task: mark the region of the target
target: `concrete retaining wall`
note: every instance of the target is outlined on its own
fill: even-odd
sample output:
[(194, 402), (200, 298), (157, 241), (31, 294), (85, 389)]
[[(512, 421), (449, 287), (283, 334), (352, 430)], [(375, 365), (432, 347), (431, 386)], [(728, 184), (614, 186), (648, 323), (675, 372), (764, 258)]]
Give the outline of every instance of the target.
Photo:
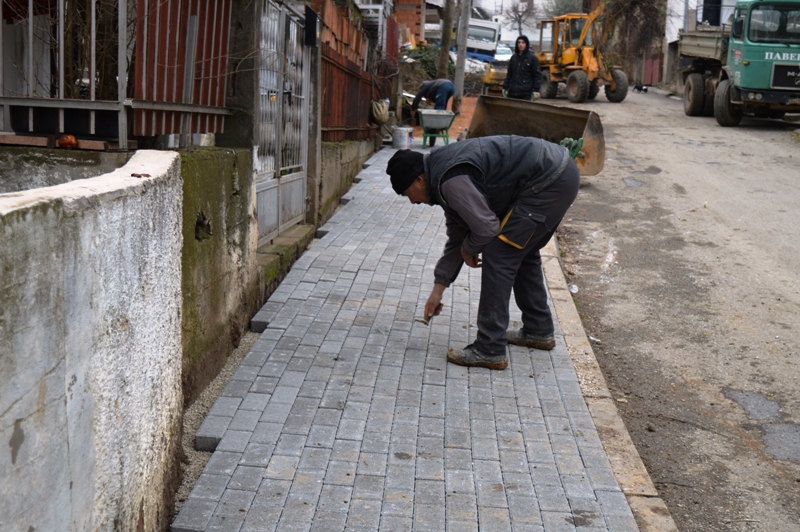
[(247, 329), (250, 320), (266, 299), (256, 253), (258, 237), (257, 219), (255, 211), (255, 188), (251, 150), (208, 148), (181, 151), (184, 198), (183, 207), (183, 321), (182, 325), (183, 361), (183, 379), (185, 400), (188, 404), (216, 375)]
[(361, 171), (363, 163), (376, 151), (376, 139), (368, 139), (360, 141), (323, 142), (321, 150), (321, 177), (315, 179), (310, 177), (308, 186), (310, 200), (309, 213), (313, 216), (307, 216), (308, 221), (318, 226), (323, 224), (333, 215), (341, 197), (349, 190), (353, 183), (353, 178)]
[(127, 152), (73, 151), (60, 149), (2, 146), (0, 150), (0, 194), (29, 190), (66, 183), (78, 179), (83, 179), (100, 176), (113, 171), (125, 165), (131, 155)]
[[(169, 152), (138, 152), (125, 167), (104, 176), (0, 197), (0, 380), (0, 438), (4, 443), (0, 458), (0, 530), (151, 530), (167, 526), (181, 431), (181, 253), (182, 185), (177, 154)], [(139, 179), (133, 173), (150, 175)]]

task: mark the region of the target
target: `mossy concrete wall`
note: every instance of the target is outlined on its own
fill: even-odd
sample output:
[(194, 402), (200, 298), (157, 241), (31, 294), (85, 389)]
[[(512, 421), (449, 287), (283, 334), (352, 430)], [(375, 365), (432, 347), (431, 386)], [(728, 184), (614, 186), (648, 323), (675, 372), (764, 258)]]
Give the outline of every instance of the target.
[(376, 139), (367, 139), (359, 141), (323, 142), (321, 150), (321, 172), (319, 177), (315, 178), (310, 177), (308, 185), (309, 195), (309, 205), (307, 221), (318, 226), (324, 224), (334, 213), (341, 197), (349, 190), (353, 183), (353, 178), (361, 171), (363, 163), (376, 151)]
[(249, 326), (249, 321), (266, 299), (256, 252), (258, 235), (255, 207), (255, 190), (251, 149), (202, 148), (181, 152), (183, 185), (183, 230), (184, 242), (182, 262), (183, 312), (182, 332), (184, 397), (187, 404), (214, 378)]
[(76, 151), (69, 150), (5, 146), (0, 148), (0, 194), (17, 192), (58, 185), (78, 179), (84, 179), (99, 176), (113, 171), (126, 164), (131, 155), (127, 152)]
[(137, 153), (126, 166), (110, 174), (36, 190), (0, 195), (0, 438), (0, 531), (94, 531), (166, 529), (179, 461), (182, 411), (181, 381), (181, 193), (180, 162), (175, 153), (146, 151)]

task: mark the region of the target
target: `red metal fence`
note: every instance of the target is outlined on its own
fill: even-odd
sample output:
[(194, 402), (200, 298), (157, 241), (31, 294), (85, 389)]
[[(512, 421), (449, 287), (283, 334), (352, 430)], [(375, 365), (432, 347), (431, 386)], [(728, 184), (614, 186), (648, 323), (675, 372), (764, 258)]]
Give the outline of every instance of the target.
[(226, 62), (232, 0), (140, 0), (137, 7), (136, 34), (136, 57), (133, 106), (134, 110), (133, 135), (149, 136), (186, 132), (222, 132), (225, 101)]
[(370, 123), (370, 113), (371, 101), (380, 97), (378, 90), (373, 86), (371, 74), (361, 70), (359, 65), (349, 60), (331, 48), (327, 43), (322, 43), (322, 70), (321, 119), (322, 141), (354, 140), (368, 138), (376, 133), (378, 127)]

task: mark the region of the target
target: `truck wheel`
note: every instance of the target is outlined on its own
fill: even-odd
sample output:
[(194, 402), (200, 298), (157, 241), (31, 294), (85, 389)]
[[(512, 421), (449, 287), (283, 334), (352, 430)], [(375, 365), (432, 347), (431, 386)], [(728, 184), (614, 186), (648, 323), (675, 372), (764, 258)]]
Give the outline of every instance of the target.
[(684, 111), (687, 116), (698, 116), (702, 115), (705, 107), (704, 80), (702, 74), (696, 73), (692, 73), (687, 78), (684, 90), (683, 100), (684, 106)]
[(731, 86), (731, 81), (726, 79), (720, 82), (716, 89), (714, 100), (714, 114), (717, 121), (722, 127), (731, 127), (739, 124), (743, 116), (743, 112), (741, 107), (733, 105), (730, 98)]
[(610, 102), (617, 103), (622, 102), (627, 95), (628, 89), (628, 79), (624, 72), (620, 70), (612, 70), (611, 73), (613, 79), (616, 86), (616, 90), (612, 90), (610, 85), (605, 85), (605, 91), (606, 97)]
[(542, 80), (540, 89), (540, 93), (541, 97), (547, 99), (551, 99), (556, 98), (558, 90), (558, 83), (550, 81), (549, 77), (549, 73), (543, 72), (542, 75)]
[(590, 100), (594, 100), (599, 93), (600, 89), (600, 86), (595, 82), (591, 82), (588, 94), (588, 99)]
[(574, 71), (568, 76), (566, 86), (568, 99), (573, 103), (581, 103), (586, 101), (590, 90), (588, 78), (585, 72), (579, 70)]

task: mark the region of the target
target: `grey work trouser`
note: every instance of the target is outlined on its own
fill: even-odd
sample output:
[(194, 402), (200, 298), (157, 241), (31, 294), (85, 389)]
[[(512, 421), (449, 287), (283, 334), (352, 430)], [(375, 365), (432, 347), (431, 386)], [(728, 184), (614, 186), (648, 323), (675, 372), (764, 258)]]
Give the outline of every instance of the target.
[(478, 333), (475, 345), (483, 354), (505, 355), (507, 343), (506, 331), (509, 323), (509, 306), (511, 291), (513, 286), (516, 302), (522, 313), (523, 329), (527, 334), (552, 335), (554, 331), (553, 321), (547, 303), (547, 295), (541, 261), (540, 249), (545, 246), (577, 196), (580, 182), (579, 171), (571, 159), (560, 177), (543, 191), (533, 196), (521, 198), (516, 204), (522, 203), (545, 217), (523, 250), (518, 249), (495, 237), (482, 251), (482, 282), (478, 314)]

